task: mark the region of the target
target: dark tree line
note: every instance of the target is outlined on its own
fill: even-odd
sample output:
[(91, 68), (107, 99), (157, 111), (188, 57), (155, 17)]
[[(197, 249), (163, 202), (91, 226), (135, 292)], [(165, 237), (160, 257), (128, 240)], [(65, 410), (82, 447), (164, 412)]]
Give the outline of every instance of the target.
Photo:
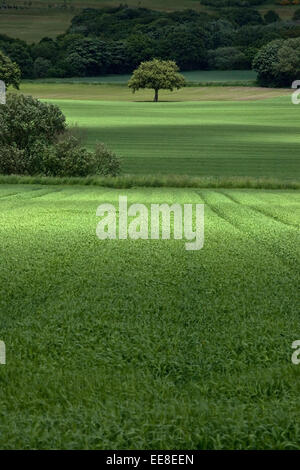
[(231, 7), (218, 9), (214, 14), (200, 13), (190, 10), (167, 13), (141, 8), (130, 8), (121, 5), (114, 8), (86, 9), (72, 19), (70, 28), (66, 32), (55, 39), (45, 38), (38, 43), (29, 45), (22, 41), (0, 35), (0, 49), (20, 66), (23, 78), (66, 77), (130, 73), (142, 62), (156, 58), (176, 61), (181, 70), (212, 69), (240, 69), (251, 68), (253, 58), (262, 47), (273, 40), (291, 38), (300, 36), (300, 24), (296, 21), (281, 21), (275, 12), (268, 12), (263, 18), (256, 9)]

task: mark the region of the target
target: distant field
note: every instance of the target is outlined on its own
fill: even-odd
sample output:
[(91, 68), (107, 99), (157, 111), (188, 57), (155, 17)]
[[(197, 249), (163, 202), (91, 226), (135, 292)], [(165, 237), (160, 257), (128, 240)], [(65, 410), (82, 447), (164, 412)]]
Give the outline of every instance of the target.
[[(30, 8), (15, 10), (0, 10), (0, 30), (2, 34), (7, 34), (13, 37), (17, 37), (28, 42), (35, 42), (46, 36), (53, 38), (62, 33), (69, 27), (71, 18), (83, 8), (91, 7), (100, 8), (104, 6), (116, 6), (120, 4), (120, 0), (70, 0), (66, 2), (67, 8), (63, 6), (64, 0), (56, 0), (53, 7), (49, 8), (50, 0), (32, 0)], [(200, 0), (125, 0), (129, 6), (139, 6), (168, 11), (190, 8), (199, 11), (214, 11), (207, 7), (201, 4)], [(295, 9), (299, 8), (299, 5), (292, 5), (282, 6), (271, 2), (256, 7), (263, 14), (271, 8), (279, 13), (283, 19), (290, 19)], [(5, 0), (8, 4), (24, 7), (24, 0)]]
[(71, 20), (75, 13), (62, 11), (53, 11), (49, 8), (44, 10), (20, 11), (16, 11), (13, 13), (0, 10), (0, 28), (1, 34), (5, 34), (11, 37), (22, 39), (29, 43), (37, 42), (44, 37), (49, 37), (54, 38), (66, 31), (70, 24)]
[(58, 104), (66, 115), (70, 124), (77, 124), (82, 131), (87, 146), (92, 147), (98, 139), (105, 143), (123, 157), (124, 172), (136, 174), (185, 174), (197, 176), (207, 175), (294, 178), (300, 177), (300, 128), (298, 116), (298, 107), (291, 104), (289, 96), (280, 98), (257, 101), (239, 101), (165, 102), (161, 103), (88, 101), (72, 100), (51, 100)]
[[(122, 84), (107, 84), (69, 83), (64, 81), (60, 83), (23, 82), (20, 89), (22, 93), (31, 95), (38, 98), (49, 99), (95, 100), (116, 101), (128, 101), (132, 102), (153, 101), (153, 90), (141, 90), (133, 94), (129, 88)], [(252, 86), (231, 86), (228, 81), (227, 86), (203, 86), (187, 87), (180, 90), (171, 92), (167, 91), (160, 91), (160, 100), (165, 101), (177, 101), (236, 100), (255, 100), (272, 98), (291, 94), (291, 89), (271, 89)]]
[[(251, 70), (238, 70), (220, 71), (216, 70), (210, 71), (197, 71), (181, 72), (187, 82), (195, 83), (220, 82), (244, 82), (255, 81), (257, 76), (256, 72)], [(101, 83), (126, 84), (129, 80), (132, 74), (126, 74), (122, 75), (109, 75), (94, 77), (89, 77), (57, 78), (50, 78), (33, 80), (23, 80), (24, 84), (30, 83), (34, 84), (43, 83), (90, 83), (94, 84)]]
[[(106, 188), (0, 185), (0, 330), (7, 349), (7, 365), (0, 368), (0, 449), (299, 449), (299, 367), (291, 364), (292, 342), (300, 338), (299, 311), (299, 191), (150, 189), (112, 190)], [(183, 240), (99, 241), (96, 236), (96, 210), (99, 204), (106, 202), (118, 204), (119, 195), (127, 195), (129, 203), (205, 203), (205, 243), (202, 251), (186, 252)]]

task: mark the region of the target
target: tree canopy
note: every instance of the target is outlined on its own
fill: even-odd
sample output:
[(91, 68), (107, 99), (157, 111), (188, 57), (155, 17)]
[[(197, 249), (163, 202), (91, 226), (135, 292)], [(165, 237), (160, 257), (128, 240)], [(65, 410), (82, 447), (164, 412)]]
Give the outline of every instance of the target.
[(262, 48), (255, 57), (253, 63), (253, 67), (258, 73), (258, 81), (260, 85), (270, 87), (291, 86), (291, 84), (295, 79), (299, 78), (300, 68), (300, 38), (292, 38), (285, 40), (276, 40), (269, 43)]
[(19, 68), (17, 64), (11, 61), (9, 57), (8, 57), (0, 51), (0, 80), (4, 81), (6, 86), (7, 87), (11, 85), (18, 89), (19, 89), (19, 86), (21, 77), (21, 73)]
[(128, 84), (129, 88), (134, 92), (146, 88), (155, 90), (154, 102), (158, 102), (158, 94), (159, 90), (164, 89), (172, 91), (175, 89), (179, 89), (185, 86), (185, 78), (179, 73), (179, 69), (177, 65), (174, 61), (165, 61), (157, 59), (153, 59), (153, 60), (141, 63), (139, 67), (134, 72)]

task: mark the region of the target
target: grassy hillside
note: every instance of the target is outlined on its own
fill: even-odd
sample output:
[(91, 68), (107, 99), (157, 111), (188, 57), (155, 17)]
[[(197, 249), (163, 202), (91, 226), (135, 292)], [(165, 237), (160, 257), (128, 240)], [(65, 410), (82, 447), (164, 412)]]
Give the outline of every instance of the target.
[[(98, 8), (105, 6), (116, 6), (120, 4), (120, 0), (83, 0), (79, 1), (75, 0), (56, 0), (53, 7), (49, 8), (50, 0), (31, 0), (32, 6), (24, 8), (24, 0), (5, 0), (10, 5), (18, 5), (20, 9), (0, 10), (0, 30), (2, 34), (6, 34), (31, 42), (40, 40), (43, 37), (55, 37), (67, 29), (73, 16), (83, 8), (91, 7)], [(125, 0), (129, 6), (139, 6), (168, 11), (190, 8), (200, 11), (212, 11), (209, 7), (203, 6), (199, 0)], [(270, 2), (257, 7), (263, 14), (271, 8), (277, 11), (281, 18), (288, 19), (292, 17), (293, 11), (300, 7), (297, 5), (288, 5), (284, 6), (278, 5), (273, 2)]]
[(60, 106), (67, 117), (70, 124), (77, 124), (83, 132), (84, 141), (91, 148), (97, 140), (101, 140), (123, 157), (123, 167), (125, 172), (136, 174), (185, 174), (197, 176), (207, 175), (294, 178), (299, 175), (300, 165), (300, 137), (298, 119), (298, 108), (290, 103), (290, 97), (279, 98), (257, 101), (239, 101), (163, 102), (158, 104), (141, 102), (130, 102), (63, 100), (52, 101)]
[[(299, 250), (297, 225), (299, 221), (300, 193), (296, 191), (180, 190), (145, 189), (120, 191), (95, 188), (20, 186), (0, 185), (0, 317), (1, 339), (6, 341), (7, 365), (0, 368), (1, 431), (0, 444), (1, 449), (79, 449), (294, 449), (299, 447), (299, 369), (291, 363), (291, 343), (300, 337), (298, 296), (299, 274)], [(99, 241), (96, 237), (96, 208), (103, 202), (117, 203), (120, 194), (128, 196), (129, 203), (206, 203), (205, 244), (203, 250), (193, 253), (185, 251), (183, 241)]]

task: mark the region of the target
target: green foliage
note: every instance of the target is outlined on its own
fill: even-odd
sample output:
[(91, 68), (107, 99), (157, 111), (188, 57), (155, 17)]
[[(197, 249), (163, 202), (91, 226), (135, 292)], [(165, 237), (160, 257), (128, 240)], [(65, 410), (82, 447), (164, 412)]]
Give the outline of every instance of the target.
[(42, 39), (39, 43), (32, 45), (31, 50), (32, 57), (35, 59), (39, 58), (39, 57), (49, 61), (51, 61), (56, 57), (57, 59), (57, 55), (59, 51), (58, 43), (54, 40), (46, 37)]
[(11, 93), (7, 95), (7, 101), (5, 105), (0, 105), (0, 171), (7, 174), (11, 173), (24, 174), (45, 174), (44, 162), (51, 158), (51, 147), (56, 141), (59, 135), (62, 135), (66, 129), (65, 117), (57, 106), (52, 104), (44, 103), (29, 96), (14, 94)]
[(134, 72), (128, 83), (129, 88), (131, 88), (133, 92), (146, 88), (155, 90), (154, 102), (158, 102), (158, 91), (162, 89), (172, 91), (175, 89), (179, 89), (185, 86), (185, 78), (179, 73), (179, 69), (174, 61), (165, 61), (154, 59), (152, 61), (142, 62), (138, 68)]
[(296, 21), (300, 21), (300, 8), (299, 8), (295, 10), (293, 16), (293, 20)]
[(36, 60), (35, 59), (33, 71), (34, 69), (34, 77), (37, 78), (45, 78), (47, 77), (49, 73), (49, 69), (50, 69), (52, 65), (50, 61), (41, 57), (39, 57)]
[(4, 81), (7, 88), (11, 85), (17, 89), (19, 88), (21, 77), (21, 73), (19, 68), (17, 64), (13, 62), (4, 54), (0, 50), (0, 80)]
[(54, 39), (46, 37), (36, 44), (29, 45), (19, 40), (0, 35), (0, 49), (20, 66), (23, 77), (30, 78), (35, 77), (90, 77), (98, 75), (132, 73), (140, 63), (156, 58), (175, 61), (181, 70), (204, 70), (211, 66), (211, 60), (208, 60), (208, 51), (229, 47), (237, 47), (247, 58), (246, 65), (248, 69), (254, 56), (248, 53), (250, 49), (259, 49), (272, 40), (283, 38), (300, 36), (300, 28), (297, 21), (279, 21), (278, 14), (271, 10), (263, 18), (258, 10), (251, 8), (256, 0), (212, 0), (217, 8), (207, 13), (190, 10), (174, 11), (160, 11), (143, 8), (133, 8), (123, 4), (117, 7), (97, 9), (86, 8), (73, 18), (67, 31)]
[(107, 71), (107, 65), (109, 61), (109, 56), (106, 43), (96, 38), (83, 38), (72, 40), (68, 47), (66, 52), (67, 54), (63, 61), (59, 62), (58, 66), (65, 67), (66, 73), (65, 71), (66, 76), (92, 76), (105, 74)]
[(121, 163), (120, 159), (116, 155), (115, 153), (110, 150), (102, 143), (96, 143), (95, 153), (96, 169), (95, 173), (100, 175), (107, 176), (116, 176), (120, 173)]
[(4, 174), (16, 174), (66, 176), (76, 176), (81, 177), (96, 174), (116, 176), (120, 170), (119, 161), (115, 155), (103, 146), (97, 146), (96, 151), (92, 152), (81, 146), (79, 140), (66, 132), (65, 117), (56, 105), (43, 103), (29, 96), (9, 94), (6, 105), (0, 105), (0, 172)]
[(264, 16), (264, 21), (268, 24), (274, 23), (275, 22), (280, 21), (280, 17), (279, 16), (275, 11), (271, 10), (269, 10)]
[(65, 118), (58, 106), (51, 104), (42, 102), (30, 96), (26, 96), (21, 94), (9, 93), (7, 96), (7, 101), (6, 105), (0, 105), (0, 141), (1, 145), (10, 145), (14, 143), (21, 149), (27, 150), (34, 141), (38, 140), (42, 140), (49, 144), (54, 143), (58, 135), (63, 134), (66, 128)]
[(245, 54), (237, 48), (233, 47), (227, 47), (225, 48), (219, 48), (215, 50), (208, 51), (208, 65), (210, 69), (223, 70), (242, 70), (248, 68), (248, 60)]
[(292, 82), (299, 77), (300, 69), (300, 38), (291, 38), (293, 39), (281, 40), (277, 40), (273, 41), (262, 48), (255, 57), (253, 63), (253, 68), (258, 72), (258, 82), (263, 86), (277, 87), (286, 86), (290, 86)]
[(30, 46), (23, 41), (17, 39), (13, 39), (8, 37), (4, 35), (0, 35), (0, 48), (10, 59), (18, 65), (21, 71), (22, 78), (31, 78), (33, 75), (33, 62), (32, 52)]
[(221, 11), (221, 16), (227, 19), (237, 26), (241, 27), (245, 25), (258, 25), (263, 23), (263, 19), (258, 11), (250, 8), (227, 8)]
[(153, 56), (158, 55), (162, 58), (167, 58), (175, 61), (181, 70), (193, 70), (206, 68), (207, 64), (207, 58), (206, 43), (208, 42), (205, 38), (205, 34), (203, 29), (194, 27), (188, 28), (185, 26), (175, 28), (171, 28), (171, 30), (166, 30), (164, 37), (156, 45)]
[(79, 141), (73, 136), (69, 136), (59, 141), (58, 141), (54, 149), (56, 158), (51, 161), (51, 166), (46, 173), (55, 176), (77, 176), (81, 177), (98, 173), (97, 172), (96, 163), (93, 153), (84, 148), (79, 145)]
[(22, 174), (26, 173), (27, 168), (26, 167), (26, 162), (25, 151), (17, 147), (15, 143), (11, 145), (6, 145), (1, 144), (0, 153), (0, 173), (5, 175), (16, 174)]
[(105, 145), (101, 143), (97, 143), (94, 152), (89, 151), (85, 148), (81, 147), (78, 139), (71, 135), (71, 136), (59, 141), (55, 146), (55, 159), (52, 160), (51, 167), (45, 173), (50, 175), (59, 176), (72, 176), (83, 177), (90, 175), (117, 176), (120, 172), (120, 161), (116, 155), (105, 147)]
[(86, 64), (86, 60), (77, 53), (76, 52), (72, 52), (65, 58), (64, 62), (60, 64), (62, 68), (63, 72), (62, 72), (64, 77), (65, 76), (74, 77), (74, 76), (81, 77), (85, 76)]

